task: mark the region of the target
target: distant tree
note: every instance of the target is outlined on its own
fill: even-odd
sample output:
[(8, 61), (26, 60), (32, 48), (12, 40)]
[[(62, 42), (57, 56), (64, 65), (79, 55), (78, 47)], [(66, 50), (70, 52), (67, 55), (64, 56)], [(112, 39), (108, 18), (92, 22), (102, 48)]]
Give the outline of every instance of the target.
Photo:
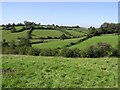
[(63, 33), (60, 37), (61, 41), (62, 40), (69, 38), (64, 34)]
[(11, 29), (11, 31), (12, 33), (16, 32), (16, 28), (13, 26)]
[(65, 57), (70, 57), (74, 58), (82, 56), (80, 54), (80, 50), (76, 48), (72, 49), (67, 48), (63, 48), (61, 51), (61, 55)]
[(9, 46), (7, 41), (4, 39), (3, 38), (2, 45), (3, 49), (4, 48)]
[(52, 26), (55, 26), (55, 24), (52, 24)]
[(31, 39), (32, 37), (32, 31), (34, 30), (32, 26), (27, 33), (28, 33), (28, 37), (26, 38)]
[(28, 38), (20, 38), (19, 46), (31, 46), (30, 41)]
[(99, 57), (103, 57), (109, 55), (109, 53), (110, 53), (112, 49), (110, 44), (106, 44), (106, 43), (99, 42), (99, 44), (98, 42), (96, 46), (93, 45), (91, 46), (87, 49), (86, 50), (84, 56), (85, 57), (95, 58)]
[(11, 40), (9, 44), (10, 48), (11, 49), (15, 49), (15, 45), (16, 47), (15, 42), (13, 39), (12, 42)]

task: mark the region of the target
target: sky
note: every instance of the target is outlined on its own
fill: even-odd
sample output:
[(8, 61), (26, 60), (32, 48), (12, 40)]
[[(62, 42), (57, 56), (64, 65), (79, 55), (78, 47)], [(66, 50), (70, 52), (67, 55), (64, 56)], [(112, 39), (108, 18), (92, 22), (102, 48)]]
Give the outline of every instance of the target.
[(84, 27), (89, 27), (91, 26), (98, 27), (105, 22), (113, 23), (117, 23), (118, 21), (118, 3), (116, 2), (2, 2), (2, 24), (13, 23), (22, 23), (25, 21), (29, 21), (37, 23), (45, 24), (70, 25), (75, 26), (73, 25), (78, 25)]

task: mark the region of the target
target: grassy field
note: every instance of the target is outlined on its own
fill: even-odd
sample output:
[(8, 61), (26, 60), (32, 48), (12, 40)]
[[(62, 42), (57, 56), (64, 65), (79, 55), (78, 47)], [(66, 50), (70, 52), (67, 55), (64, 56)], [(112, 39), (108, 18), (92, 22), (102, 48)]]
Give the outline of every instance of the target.
[(23, 26), (15, 26), (16, 30), (19, 30), (23, 28)]
[(32, 47), (37, 48), (41, 48), (39, 49), (44, 48), (61, 48), (65, 46), (66, 45), (70, 44), (72, 42), (76, 42), (81, 38), (75, 38), (77, 39), (72, 39), (60, 40), (56, 39), (58, 40), (53, 39), (55, 40), (51, 40), (46, 43), (34, 44), (33, 43)]
[(32, 88), (114, 88), (118, 86), (117, 81), (118, 83), (118, 59), (116, 58), (74, 58), (76, 59), (72, 58), (52, 57), (46, 57), (36, 56), (38, 57), (32, 56), (28, 56), (10, 55), (3, 55), (2, 58), (2, 63), (3, 69), (2, 67), (3, 73), (3, 84), (2, 82), (3, 88), (7, 87), (8, 88)]
[(91, 45), (94, 45), (98, 43), (98, 42), (102, 42), (107, 43), (112, 45), (112, 47), (116, 48), (116, 47), (118, 43), (118, 35), (116, 35), (112, 34), (111, 36), (111, 34), (109, 35), (96, 36), (84, 41), (81, 43), (71, 46), (70, 48), (78, 48), (82, 50), (86, 49), (87, 48)]
[(54, 37), (60, 37), (63, 33), (57, 30), (36, 30), (34, 29), (33, 33), (32, 31), (33, 36), (32, 37), (34, 38), (45, 37), (49, 36)]
[(65, 30), (71, 34), (71, 35), (75, 36), (79, 37), (78, 36), (82, 37), (84, 34), (85, 33), (81, 33), (77, 31), (73, 30)]
[(2, 39), (6, 39), (8, 41), (15, 40), (15, 42), (18, 38), (19, 36), (19, 38), (22, 37), (26, 37), (27, 35), (28, 30), (26, 30), (22, 32), (15, 33), (11, 33), (10, 30), (8, 30), (4, 31), (6, 30), (2, 31)]

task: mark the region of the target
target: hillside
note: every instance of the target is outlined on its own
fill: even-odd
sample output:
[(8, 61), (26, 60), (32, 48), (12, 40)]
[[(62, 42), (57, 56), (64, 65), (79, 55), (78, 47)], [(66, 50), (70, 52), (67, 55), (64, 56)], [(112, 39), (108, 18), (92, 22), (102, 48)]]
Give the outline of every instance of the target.
[(83, 50), (89, 47), (89, 46), (97, 44), (98, 42), (102, 42), (107, 43), (112, 45), (112, 47), (116, 48), (116, 47), (118, 44), (118, 35), (110, 34), (106, 35), (96, 36), (84, 41), (81, 43), (71, 46), (70, 48), (78, 48), (82, 50)]
[(61, 40), (51, 40), (45, 43), (37, 44), (33, 44), (32, 47), (41, 49), (42, 48), (52, 48), (50, 49), (55, 48), (53, 49), (57, 48), (55, 49), (60, 48), (64, 47), (64, 46), (69, 44), (73, 42), (73, 43), (78, 41), (79, 40), (81, 39), (79, 38), (75, 38), (77, 39), (73, 39)]
[(51, 37), (60, 37), (63, 33), (57, 30), (47, 30), (37, 29), (39, 30), (34, 29), (34, 31), (32, 33), (32, 38), (46, 37), (50, 36)]
[(23, 31), (21, 32), (11, 33), (11, 31), (9, 30), (5, 30), (3, 31), (2, 29), (2, 39), (4, 39), (8, 41), (13, 41), (11, 40), (17, 41), (19, 37), (20, 38), (23, 37), (21, 38), (26, 37), (27, 37), (27, 32), (28, 30)]

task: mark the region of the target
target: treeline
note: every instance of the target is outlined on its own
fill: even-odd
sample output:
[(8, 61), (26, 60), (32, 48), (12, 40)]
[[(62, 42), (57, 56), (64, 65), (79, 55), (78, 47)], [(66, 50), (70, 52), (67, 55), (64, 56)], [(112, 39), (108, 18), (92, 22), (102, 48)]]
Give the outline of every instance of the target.
[(100, 28), (91, 27), (89, 28), (88, 29), (87, 35), (91, 37), (92, 36), (98, 36), (102, 34), (113, 34), (114, 33), (119, 34), (120, 32), (119, 33), (120, 27), (120, 23), (114, 24), (116, 23), (106, 23), (106, 22), (100, 26)]
[[(38, 30), (42, 29), (51, 30), (58, 30), (64, 33), (64, 36), (66, 36), (65, 40), (66, 39), (75, 38), (79, 38), (79, 36), (74, 36), (65, 30), (71, 29), (74, 30), (74, 28), (82, 28), (78, 26), (60, 26), (52, 24), (53, 25), (43, 25), (39, 24), (41, 23), (37, 24), (33, 22), (24, 21), (24, 24), (20, 23), (16, 24), (12, 23), (14, 24), (9, 24), (11, 23), (4, 25), (2, 25), (2, 30), (11, 30), (12, 33), (19, 32), (23, 32), (21, 31), (27, 30), (31, 31), (31, 27), (33, 31), (35, 28), (35, 30), (39, 29)], [(114, 24), (116, 23), (108, 23), (106, 22), (102, 24), (99, 28), (91, 27), (86, 29), (86, 34), (84, 36), (90, 37), (94, 36), (98, 36), (102, 34), (112, 34), (114, 33), (119, 34), (119, 32), (118, 32), (120, 29), (120, 23)], [(60, 39), (61, 36), (62, 38), (62, 34), (59, 38), (57, 37), (52, 38), (51, 36), (47, 37), (48, 38), (42, 37), (38, 37), (41, 39)], [(16, 27), (14, 27), (19, 25), (23, 27), (22, 28), (18, 30), (16, 30)], [(30, 38), (32, 38), (30, 34), (29, 37)]]
[[(13, 24), (9, 23), (5, 25), (6, 24), (2, 24), (2, 30), (13, 30), (14, 28), (14, 32), (16, 30), (15, 26), (23, 26), (23, 28), (22, 29), (28, 28), (32, 26), (34, 26), (34, 29), (38, 30), (36, 29), (41, 29), (54, 30), (60, 28), (81, 28), (77, 25), (78, 26), (61, 26), (53, 24), (51, 25), (41, 25), (41, 23), (35, 24), (37, 23), (26, 21), (23, 22), (25, 23), (17, 23), (19, 24), (11, 23)], [(22, 31), (23, 30), (21, 30), (21, 31)]]
[(103, 57), (114, 57), (112, 56), (117, 57), (119, 57), (120, 55), (120, 53), (118, 49), (118, 45), (116, 48), (117, 49), (111, 48), (113, 47), (109, 44), (104, 43), (100, 42), (96, 44), (98, 45), (93, 45), (89, 47), (83, 51), (76, 48), (71, 49), (66, 47), (65, 47), (61, 49), (38, 49), (32, 48), (30, 43), (29, 39), (23, 38), (19, 41), (19, 43), (17, 46), (14, 41), (12, 41), (8, 43), (7, 41), (3, 40), (2, 45), (2, 53), (5, 54), (11, 54), (26, 55), (41, 56), (60, 56), (73, 58), (80, 57), (94, 58)]

